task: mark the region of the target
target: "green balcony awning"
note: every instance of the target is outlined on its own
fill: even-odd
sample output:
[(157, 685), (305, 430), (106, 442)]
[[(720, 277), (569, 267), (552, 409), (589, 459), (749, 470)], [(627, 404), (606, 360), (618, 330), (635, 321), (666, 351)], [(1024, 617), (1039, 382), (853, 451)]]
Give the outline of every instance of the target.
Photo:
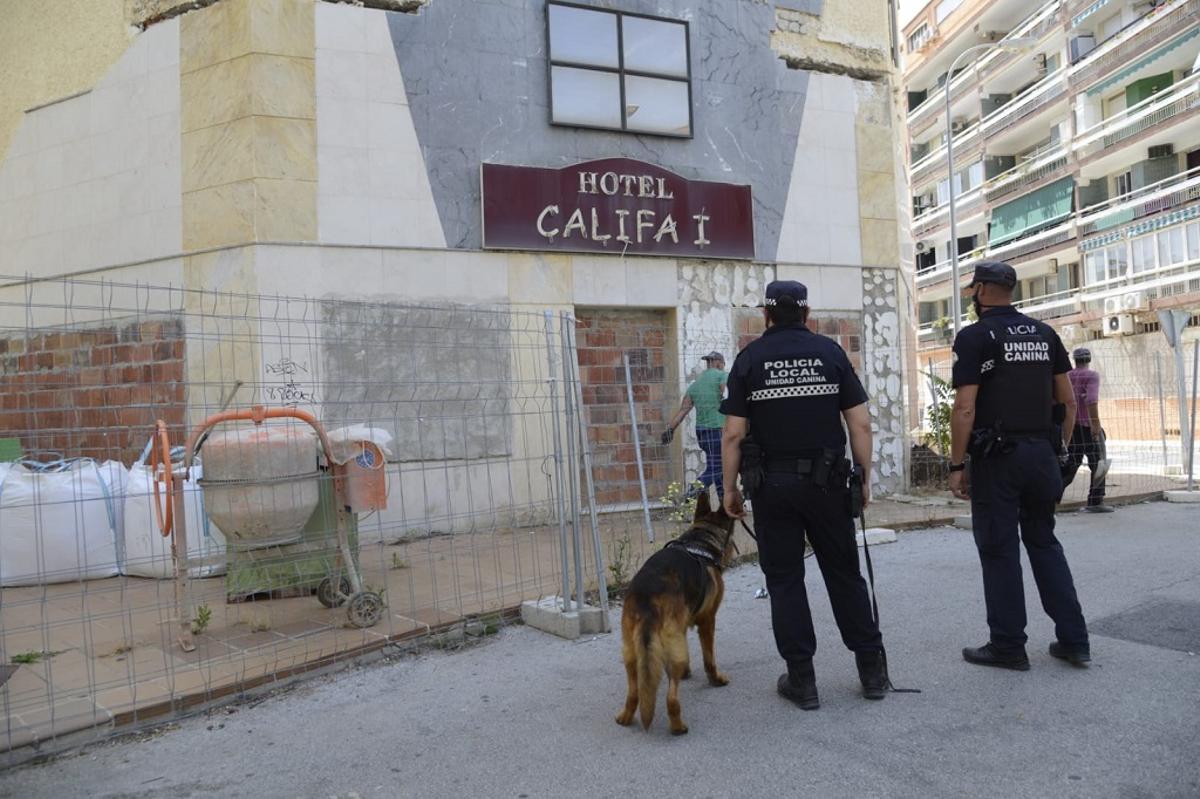
[(1175, 50), (1200, 35), (1200, 28), (1195, 28), (1174, 39), (1115, 73), (1104, 81), (1093, 86), (1087, 90), (1087, 96), (1092, 97), (1103, 94), (1114, 86), (1123, 84), (1133, 75), (1153, 62)]
[(989, 234), (989, 246), (995, 247), (1052, 225), (1070, 216), (1074, 206), (1074, 177), (1067, 177), (993, 209)]

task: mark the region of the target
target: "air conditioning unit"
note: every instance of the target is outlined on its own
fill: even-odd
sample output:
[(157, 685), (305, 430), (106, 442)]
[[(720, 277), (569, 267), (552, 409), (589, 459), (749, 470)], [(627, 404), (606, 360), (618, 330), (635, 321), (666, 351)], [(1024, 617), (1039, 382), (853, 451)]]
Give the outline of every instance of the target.
[(1090, 34), (1083, 34), (1069, 40), (1069, 54), (1071, 63), (1074, 64), (1083, 58), (1096, 47), (1095, 37)]
[(982, 41), (991, 42), (997, 42), (1004, 38), (1005, 34), (1001, 31), (989, 30), (981, 30), (979, 25), (975, 25), (975, 30)]
[(1153, 159), (1170, 157), (1174, 156), (1174, 151), (1173, 144), (1167, 143), (1148, 148), (1148, 158)]
[(1134, 318), (1132, 314), (1113, 314), (1105, 316), (1103, 333), (1106, 337), (1130, 335), (1134, 334)]
[(931, 246), (929, 242), (925, 241), (917, 241), (915, 245), (915, 250), (918, 254), (922, 254), (930, 250)]
[(1119, 296), (1113, 296), (1111, 297), (1106, 297), (1104, 301), (1104, 311), (1106, 317), (1122, 313), (1123, 307), (1122, 298)]
[(1146, 292), (1140, 291), (1125, 294), (1120, 298), (1121, 302), (1121, 310), (1126, 313), (1149, 310), (1149, 298)]
[(964, 118), (956, 118), (952, 120), (951, 127), (952, 133), (959, 133), (963, 131), (967, 128), (967, 120)]

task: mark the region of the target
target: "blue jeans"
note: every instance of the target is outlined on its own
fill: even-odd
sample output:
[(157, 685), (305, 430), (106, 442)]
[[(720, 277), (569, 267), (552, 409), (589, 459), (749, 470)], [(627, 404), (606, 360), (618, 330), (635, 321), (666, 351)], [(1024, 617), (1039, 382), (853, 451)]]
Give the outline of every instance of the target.
[(711, 485), (716, 484), (718, 496), (723, 497), (723, 477), (721, 448), (722, 430), (717, 428), (704, 428), (696, 427), (696, 433), (699, 445), (705, 455), (705, 470), (697, 479), (706, 489)]

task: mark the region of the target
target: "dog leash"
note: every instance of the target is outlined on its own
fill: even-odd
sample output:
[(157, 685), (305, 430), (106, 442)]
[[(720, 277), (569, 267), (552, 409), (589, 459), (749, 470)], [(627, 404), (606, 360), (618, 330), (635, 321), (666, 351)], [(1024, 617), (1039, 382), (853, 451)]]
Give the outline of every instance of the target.
[[(873, 619), (876, 625), (877, 630), (880, 629), (880, 624), (872, 560), (870, 555), (865, 513), (860, 510), (859, 521), (862, 528), (864, 553), (867, 569), (871, 600)], [(884, 674), (887, 681), (887, 686), (890, 691), (898, 693), (921, 693), (921, 689), (907, 688), (898, 688), (893, 684), (888, 669), (886, 649), (881, 652), (883, 662)]]

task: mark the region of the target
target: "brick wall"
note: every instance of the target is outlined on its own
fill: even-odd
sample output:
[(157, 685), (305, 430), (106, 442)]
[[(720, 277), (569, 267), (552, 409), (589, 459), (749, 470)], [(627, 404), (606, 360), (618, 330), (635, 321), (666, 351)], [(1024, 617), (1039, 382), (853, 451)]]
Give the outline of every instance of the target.
[(0, 438), (19, 438), (25, 455), (44, 461), (54, 456), (117, 459), (129, 465), (137, 458), (160, 418), (169, 424), (172, 442), (183, 443), (185, 436), (184, 342), (182, 320), (163, 316), (53, 332), (40, 331), (0, 339)]
[(622, 355), (627, 352), (630, 358), (631, 374), (648, 495), (652, 502), (664, 494), (670, 472), (670, 448), (661, 445), (659, 438), (673, 409), (669, 404), (675, 392), (668, 391), (669, 362), (675, 358), (667, 349), (669, 320), (666, 312), (634, 310), (577, 310), (577, 341), (586, 422), (593, 453), (597, 503), (601, 506), (641, 502)]
[[(812, 331), (828, 336), (838, 342), (846, 352), (856, 371), (861, 371), (863, 322), (861, 314), (823, 312), (814, 310), (810, 315), (809, 327)], [(765, 327), (761, 309), (753, 308), (734, 308), (734, 326), (738, 337), (737, 346), (739, 351), (761, 335)]]

